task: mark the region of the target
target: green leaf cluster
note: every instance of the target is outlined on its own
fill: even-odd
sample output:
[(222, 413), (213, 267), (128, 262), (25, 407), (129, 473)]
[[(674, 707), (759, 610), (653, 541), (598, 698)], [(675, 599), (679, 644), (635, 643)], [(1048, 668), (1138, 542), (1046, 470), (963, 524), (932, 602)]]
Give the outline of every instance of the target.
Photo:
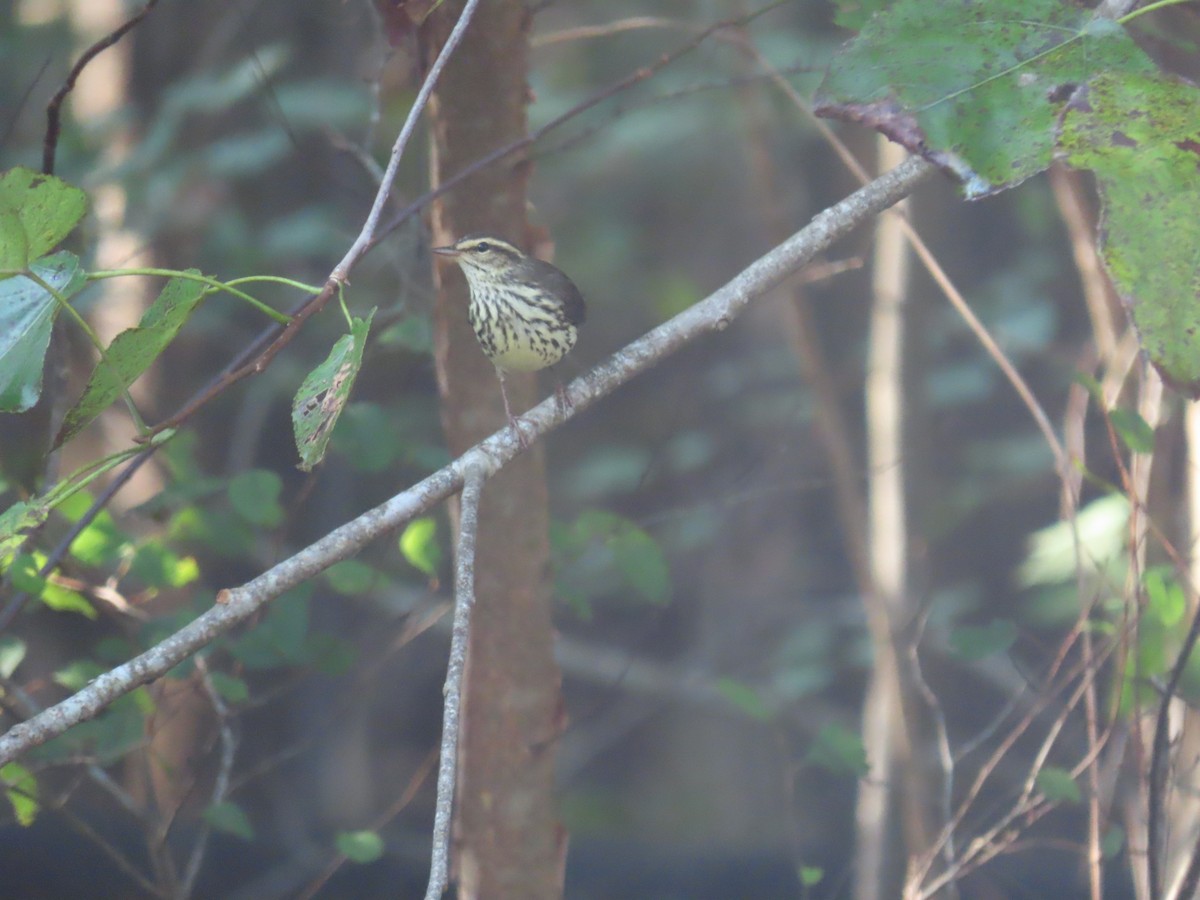
[[(1194, 112), (1200, 103), (1200, 88), (1162, 73), (1125, 28), (1142, 10), (1118, 22), (1082, 6), (1051, 0), (972, 0), (956, 3), (900, 0), (866, 20), (860, 33), (834, 58), (816, 97), (817, 113), (870, 125), (957, 177), (968, 198), (980, 198), (1008, 188), (1047, 168), (1056, 155), (1095, 174), (1104, 204), (1103, 254), (1109, 273), (1136, 326), (1143, 347), (1166, 381), (1192, 397), (1200, 396), (1200, 336), (1194, 326), (1200, 289), (1200, 219), (1200, 168), (1196, 164), (1200, 125)], [(855, 3), (843, 9), (843, 22), (863, 23), (867, 8)], [(1147, 436), (1122, 427), (1122, 435), (1142, 446)]]
[(602, 510), (586, 510), (570, 524), (555, 523), (551, 530), (551, 541), (557, 564), (557, 590), (579, 615), (591, 616), (593, 602), (605, 597), (620, 597), (630, 602), (660, 605), (669, 602), (671, 589), (670, 570), (663, 550), (651, 534), (625, 517)]

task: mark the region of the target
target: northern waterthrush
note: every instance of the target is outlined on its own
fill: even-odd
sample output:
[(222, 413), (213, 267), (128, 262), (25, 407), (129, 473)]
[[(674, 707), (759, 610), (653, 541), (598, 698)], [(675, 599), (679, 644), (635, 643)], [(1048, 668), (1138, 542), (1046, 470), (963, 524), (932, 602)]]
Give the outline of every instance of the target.
[[(470, 297), (468, 318), (483, 351), (496, 367), (506, 414), (522, 445), (526, 440), (511, 409), (505, 386), (505, 372), (533, 372), (552, 366), (574, 347), (577, 339), (577, 328), (585, 319), (585, 301), (574, 283), (555, 266), (525, 254), (503, 239), (488, 235), (472, 234), (460, 239), (450, 246), (434, 248), (433, 252), (453, 259), (461, 268), (468, 282)], [(560, 405), (566, 404), (561, 388), (558, 393)]]

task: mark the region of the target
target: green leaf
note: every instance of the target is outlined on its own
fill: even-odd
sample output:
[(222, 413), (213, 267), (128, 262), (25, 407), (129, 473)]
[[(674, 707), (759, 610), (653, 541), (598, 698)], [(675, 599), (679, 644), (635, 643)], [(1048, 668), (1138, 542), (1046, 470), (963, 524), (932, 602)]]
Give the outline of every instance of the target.
[(1080, 371), (1076, 371), (1071, 379), (1086, 389), (1093, 401), (1102, 406), (1104, 405), (1104, 389), (1100, 382), (1090, 373)]
[(1077, 783), (1069, 772), (1062, 768), (1047, 766), (1038, 772), (1035, 781), (1038, 787), (1049, 801), (1075, 804), (1081, 801), (1082, 795)]
[(49, 581), (37, 598), (46, 607), (57, 612), (78, 613), (89, 619), (94, 620), (98, 618), (98, 612), (90, 602), (77, 592)]
[(306, 654), (306, 638), (309, 622), (309, 600), (312, 590), (310, 582), (286, 593), (275, 600), (267, 613), (256, 627), (238, 637), (233, 643), (231, 649), (232, 654), (249, 669), (263, 670), (304, 662)]
[(969, 0), (953, 3), (900, 0), (878, 15), (834, 59), (815, 99), (817, 114), (870, 125), (962, 180), (967, 197), (976, 198), (1010, 187), (1048, 167), (1055, 149), (1055, 127), (1067, 90), (1104, 71), (1116, 78), (1154, 71), (1154, 65), (1119, 24), (1060, 0)]
[(24, 541), (27, 534), (39, 527), (49, 515), (49, 506), (39, 503), (19, 501), (0, 514), (0, 560), (14, 552)]
[(383, 472), (396, 460), (402, 448), (395, 410), (385, 409), (377, 404), (361, 402), (348, 405), (339, 421), (333, 436), (333, 445), (358, 470), (368, 473)]
[(869, 769), (865, 748), (859, 735), (837, 725), (825, 725), (820, 731), (810, 747), (805, 758), (808, 763), (824, 769), (833, 775), (862, 777), (867, 774)]
[(205, 509), (195, 506), (186, 506), (172, 517), (167, 535), (171, 541), (195, 542), (207, 547), (216, 553), (231, 559), (244, 559), (246, 546), (255, 538), (254, 529), (240, 516), (231, 509)]
[(104, 672), (105, 668), (91, 660), (81, 659), (70, 662), (54, 673), (53, 680), (68, 690), (77, 691), (86, 686), (90, 681)]
[(240, 517), (252, 525), (264, 528), (275, 528), (283, 522), (285, 513), (278, 500), (282, 490), (282, 480), (277, 474), (268, 470), (255, 469), (240, 473), (231, 479), (227, 492), (231, 504)]
[(561, 594), (579, 609), (588, 610), (591, 600), (615, 592), (631, 593), (636, 601), (662, 604), (669, 601), (671, 592), (670, 571), (664, 555), (656, 540), (646, 531), (627, 518), (602, 510), (585, 510), (569, 527), (553, 529), (552, 536), (554, 551), (561, 557), (559, 577)]
[(759, 692), (749, 685), (728, 677), (722, 677), (717, 680), (716, 685), (718, 691), (736, 708), (744, 714), (752, 718), (762, 721), (768, 721), (774, 718), (774, 711), (762, 698)]
[(241, 807), (231, 802), (226, 801), (209, 806), (203, 813), (203, 818), (214, 830), (235, 836), (249, 842), (254, 839), (255, 833), (248, 817)]
[(383, 330), (378, 339), (382, 346), (397, 346), (416, 354), (426, 356), (432, 354), (433, 346), (432, 325), (427, 315), (410, 315)]
[(0, 636), (0, 678), (9, 679), (26, 656), (27, 647), (24, 641), (17, 637), (5, 634)]
[(139, 687), (132, 692), (129, 697), (137, 709), (144, 717), (148, 717), (152, 715), (156, 712), (157, 706), (152, 695), (145, 687)]
[(113, 636), (100, 639), (93, 647), (92, 653), (95, 658), (103, 662), (116, 665), (126, 661), (137, 651), (127, 638)]
[(441, 546), (438, 541), (436, 520), (430, 517), (424, 517), (411, 521), (399, 538), (399, 547), (405, 559), (413, 566), (431, 578), (436, 577), (442, 560)]
[[(0, 281), (0, 412), (24, 412), (33, 406), (40, 397), (45, 356), (49, 343), (53, 322), (60, 309), (56, 297), (24, 274)], [(63, 252), (31, 264), (30, 270), (67, 300), (86, 283), (78, 259), (72, 254)]]
[(243, 679), (235, 677), (223, 672), (214, 671), (208, 674), (214, 690), (227, 702), (237, 704), (246, 702), (249, 698), (249, 688)]
[(39, 595), (47, 583), (45, 577), (39, 574), (41, 563), (34, 555), (27, 553), (20, 553), (12, 559), (7, 571), (13, 586), (16, 590), (34, 595)]
[(155, 541), (141, 545), (135, 552), (129, 567), (130, 574), (142, 580), (150, 588), (176, 588), (183, 587), (197, 580), (200, 574), (197, 561), (192, 557), (181, 557), (160, 543)]
[(378, 580), (378, 573), (372, 566), (359, 560), (351, 559), (330, 566), (324, 573), (325, 579), (336, 592), (346, 595), (357, 595), (362, 594), (372, 589)]
[(1183, 589), (1175, 578), (1173, 569), (1166, 566), (1158, 566), (1148, 569), (1143, 576), (1143, 583), (1147, 600), (1146, 612), (1153, 616), (1166, 628), (1170, 628), (1180, 623), (1186, 610), (1186, 597)]
[(92, 505), (93, 497), (86, 491), (79, 491), (64, 499), (56, 508), (57, 513), (70, 523), (77, 523)]
[(1109, 411), (1109, 419), (1115, 431), (1125, 445), (1133, 452), (1148, 453), (1154, 451), (1154, 431), (1149, 425), (1135, 410), (1120, 408), (1115, 408)]
[(370, 112), (372, 107), (370, 96), (363, 86), (348, 80), (323, 77), (285, 83), (275, 89), (275, 97), (280, 114), (291, 128), (312, 128), (324, 134), (330, 129), (351, 129), (359, 125)]
[[(75, 762), (81, 754), (86, 754), (87, 758), (101, 765), (110, 765), (125, 756), (134, 749), (146, 745), (146, 715), (142, 710), (153, 706), (144, 687), (130, 694), (117, 699), (98, 718), (78, 724), (31, 754), (32, 759)], [(95, 675), (108, 669), (92, 664)], [(79, 671), (79, 675), (87, 674), (86, 668)]]
[(1125, 832), (1121, 826), (1114, 824), (1109, 826), (1102, 839), (1101, 847), (1103, 858), (1108, 859), (1115, 858), (1121, 851), (1124, 846), (1125, 840)]
[(366, 319), (352, 318), (351, 333), (340, 338), (335, 344), (326, 360), (305, 378), (295, 396), (292, 408), (292, 417), (295, 440), (301, 460), (299, 469), (309, 471), (323, 460), (333, 429), (347, 402), (361, 366), (363, 350), (375, 309), (371, 309)]
[[(162, 353), (175, 337), (208, 291), (207, 285), (193, 279), (177, 277), (170, 279), (152, 305), (143, 313), (138, 326), (127, 329), (116, 336), (95, 368), (79, 400), (67, 414), (53, 445), (60, 446), (93, 420), (137, 380)], [(187, 274), (198, 275), (199, 271), (192, 269)]]
[(799, 873), (801, 884), (805, 887), (812, 887), (820, 883), (824, 877), (824, 871), (822, 867), (804, 865), (800, 867)]
[(300, 657), (301, 661), (319, 672), (334, 677), (346, 674), (357, 660), (357, 651), (355, 645), (351, 642), (325, 632), (311, 633), (306, 637)]
[(6, 795), (13, 810), (15, 819), (23, 828), (33, 824), (40, 809), (37, 780), (33, 772), (17, 762), (11, 762), (0, 768), (0, 780), (6, 787)]
[(24, 270), (30, 258), (27, 236), (17, 210), (3, 205), (3, 199), (0, 197), (0, 279), (11, 277), (12, 273)]
[(1018, 573), (1018, 581), (1023, 587), (1070, 582), (1073, 591), (1077, 575), (1075, 533), (1077, 529), (1081, 558), (1079, 562), (1086, 571), (1102, 573), (1124, 560), (1129, 506), (1125, 496), (1114, 493), (1094, 500), (1080, 510), (1074, 523), (1059, 521), (1036, 532), (1029, 538), (1029, 552)]
[(373, 862), (382, 857), (385, 846), (381, 837), (374, 831), (363, 830), (351, 832), (339, 832), (336, 838), (337, 851), (353, 862), (362, 864)]
[(687, 309), (704, 297), (705, 293), (691, 276), (683, 272), (667, 272), (652, 278), (646, 289), (648, 296), (654, 298), (654, 307), (659, 320), (664, 322)]
[(670, 577), (667, 562), (658, 544), (646, 531), (630, 524), (610, 539), (610, 546), (617, 568), (626, 578), (629, 584), (645, 599), (651, 603), (662, 605), (670, 600)]
[(1166, 381), (1194, 398), (1200, 395), (1200, 329), (1196, 329), (1197, 296), (1200, 286), (1200, 224), (1196, 212), (1200, 205), (1200, 169), (1197, 164), (1200, 145), (1200, 91), (1192, 84), (1164, 76), (1111, 73), (1093, 78), (1063, 116), (1061, 144), (1070, 165), (1094, 171), (1103, 202), (1102, 254), (1116, 288), (1136, 325), (1143, 349)]
[(98, 566), (109, 566), (125, 559), (128, 555), (131, 548), (131, 537), (120, 529), (107, 510), (102, 510), (79, 534), (70, 546), (70, 555), (75, 559), (87, 565)]
[[(29, 261), (42, 256), (57, 246), (75, 227), (86, 212), (87, 198), (83, 191), (53, 176), (43, 174), (19, 166), (0, 174), (0, 207), (5, 219), (16, 219), (15, 225), (10, 221), (0, 226), (0, 246), (4, 246), (0, 268), (25, 268)], [(19, 229), (23, 258), (18, 261), (8, 240), (14, 240)]]
[(632, 493), (638, 489), (652, 463), (651, 455), (642, 447), (604, 445), (592, 448), (590, 453), (574, 467), (570, 475), (571, 492), (577, 499), (586, 500), (607, 497), (621, 493)]
[(231, 180), (259, 174), (286, 157), (292, 146), (288, 135), (272, 128), (239, 134), (207, 142), (199, 156), (206, 164), (210, 176), (225, 180)]
[[(293, 259), (310, 257), (316, 259), (324, 259), (331, 248), (339, 245), (344, 236), (336, 218), (329, 215), (328, 207), (317, 202), (296, 209), (292, 213), (275, 217), (268, 222), (260, 233), (258, 250), (268, 259)], [(293, 150), (289, 142), (288, 151)]]
[(1008, 619), (996, 619), (986, 625), (978, 626), (962, 626), (954, 629), (949, 636), (949, 642), (954, 652), (963, 659), (970, 661), (978, 660), (1007, 651), (1016, 640), (1018, 633), (1016, 625)]
[(1143, 619), (1137, 635), (1137, 663), (1133, 670), (1127, 673), (1130, 678), (1137, 678), (1144, 684), (1145, 680), (1164, 674), (1168, 667), (1169, 645), (1174, 645), (1166, 630), (1158, 619), (1147, 616)]

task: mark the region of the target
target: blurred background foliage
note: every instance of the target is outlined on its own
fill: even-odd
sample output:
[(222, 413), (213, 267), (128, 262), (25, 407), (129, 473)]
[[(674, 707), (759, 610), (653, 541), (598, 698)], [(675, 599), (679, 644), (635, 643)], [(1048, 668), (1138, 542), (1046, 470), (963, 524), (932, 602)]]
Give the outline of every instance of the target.
[[(796, 286), (787, 284), (721, 333), (698, 341), (555, 433), (548, 442), (556, 607), (570, 721), (560, 748), (563, 819), (571, 835), (568, 897), (845, 897), (849, 878), (862, 684), (872, 656), (805, 384), (782, 316)], [(169, 841), (185, 847), (204, 820), (214, 828), (198, 896), (293, 896), (334, 851), (338, 834), (379, 827), (384, 861), (341, 869), (321, 896), (411, 896), (424, 881), (432, 787), (427, 779), (399, 814), (376, 826), (436, 746), (448, 626), (449, 528), (440, 512), (275, 602), (257, 626), (211, 650), (205, 665), (228, 714), (216, 715), (192, 665), (137, 693), (32, 757), (44, 808), (31, 827), (6, 827), (5, 895), (132, 896), (130, 882), (53, 808), (63, 803), (141, 866), (149, 853), (137, 819), (72, 775), (81, 756), (115, 769), (144, 804), (180, 811)], [(112, 53), (127, 67), (104, 114), (86, 117), (69, 100), (56, 174), (88, 191), (97, 209), (73, 247), (92, 269), (103, 230), (120, 229), (129, 256), (224, 277), (271, 273), (319, 284), (359, 230), (390, 144), (416, 92), (411, 41), (390, 48), (365, 0), (207, 4), (166, 0)], [(323, 467), (300, 473), (288, 418), (292, 394), (346, 327), (331, 305), (267, 371), (211, 402), (75, 543), (57, 578), (21, 586), (36, 596), (0, 639), (0, 675), (46, 702), (175, 629), (215, 596), (445, 463), (431, 356), (429, 257), (425, 222), (410, 218), (356, 269), (347, 296), (356, 316), (379, 306), (361, 377)], [(748, 43), (806, 97), (846, 32), (834, 25), (832, 4), (795, 0), (705, 41), (665, 69), (557, 128), (532, 147), (531, 218), (552, 235), (554, 258), (588, 297), (590, 320), (563, 374), (570, 377), (703, 297), (769, 248), (773, 220), (793, 231), (857, 186), (824, 141), (742, 48)], [(1079, 613), (1075, 574), (1039, 563), (1059, 507), (1051, 455), (1015, 394), (931, 283), (918, 273), (912, 286), (908, 384), (913, 559), (930, 618), (920, 647), (954, 738), (971, 737), (999, 712)], [(918, 228), (1054, 418), (1088, 352), (1089, 327), (1064, 229), (1044, 177), (988, 201), (965, 206), (941, 179), (914, 206)], [(529, 113), (531, 130), (690, 39), (698, 29), (751, 9), (736, 0), (535, 3)], [(0, 162), (38, 168), (47, 102), (96, 31), (81, 0), (0, 0)], [(174, 410), (266, 324), (255, 311), (217, 296), (204, 304), (143, 385), (142, 412), (152, 423)], [(803, 287), (843, 412), (860, 442), (869, 274), (851, 270)], [(48, 411), (0, 421), (4, 505), (40, 487)], [(1011, 896), (1076, 896), (1075, 874), (1038, 851), (1005, 861), (991, 876)], [(240, 813), (204, 811), (224, 727), (238, 735), (232, 802)], [(1119, 548), (1123, 517), (1101, 485), (1116, 473), (1103, 452), (1090, 460), (1096, 528)], [(125, 445), (108, 416), (65, 449), (63, 472)], [(426, 146), (416, 140), (403, 163), (393, 209), (426, 190)], [(64, 326), (62, 392), (77, 396), (90, 350)], [(82, 293), (77, 306), (90, 317), (139, 293), (123, 283)], [(56, 512), (35, 551), (43, 554), (82, 510), (75, 503)], [(875, 139), (860, 128), (838, 129), (861, 158), (871, 158)], [(836, 248), (839, 261), (870, 253), (866, 231)], [(630, 18), (645, 27), (583, 35), (572, 30)], [(278, 287), (257, 294), (283, 310), (298, 298)], [(1124, 576), (1097, 568), (1095, 591), (1110, 591)], [(70, 840), (71, 872), (56, 864)], [(118, 22), (135, 5), (114, 3)]]

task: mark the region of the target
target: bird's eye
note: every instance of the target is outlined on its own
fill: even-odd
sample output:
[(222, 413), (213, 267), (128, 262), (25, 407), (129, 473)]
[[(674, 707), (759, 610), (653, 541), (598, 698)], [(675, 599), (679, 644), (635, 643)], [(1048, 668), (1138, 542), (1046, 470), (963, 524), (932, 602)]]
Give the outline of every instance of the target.
[(485, 241), (479, 243), (475, 245), (474, 250), (479, 253), (484, 253), (490, 250), (491, 248), (490, 244)]

